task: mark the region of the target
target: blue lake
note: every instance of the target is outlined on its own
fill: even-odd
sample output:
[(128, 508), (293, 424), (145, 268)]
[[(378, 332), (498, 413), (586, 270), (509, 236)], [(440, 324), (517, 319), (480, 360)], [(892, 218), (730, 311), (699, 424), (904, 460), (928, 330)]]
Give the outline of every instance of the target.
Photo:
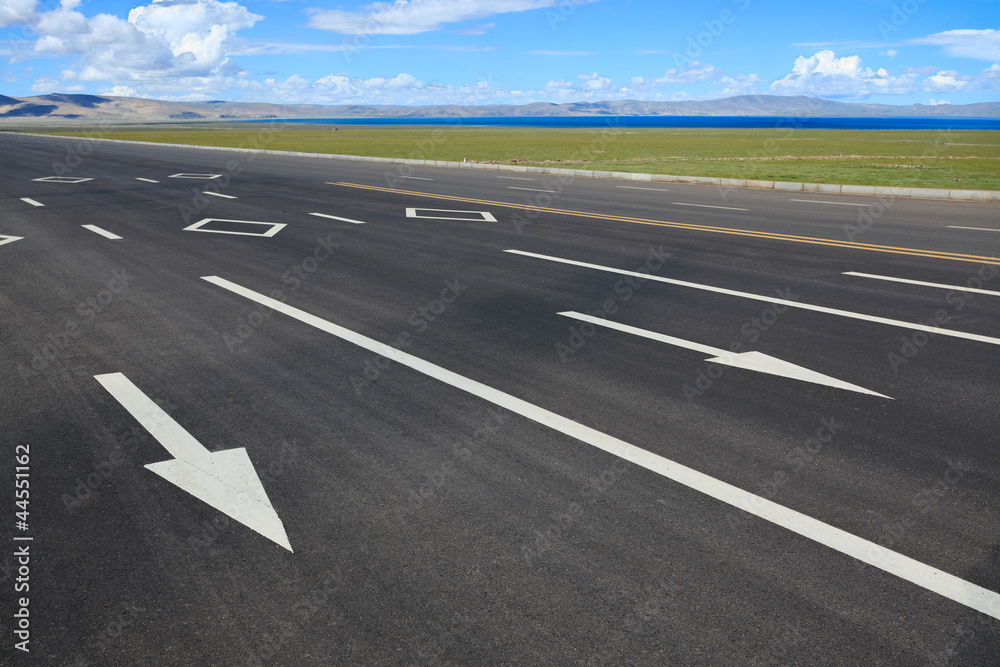
[(331, 125), (406, 126), (434, 125), (502, 127), (587, 128), (733, 128), (889, 130), (1000, 130), (1000, 118), (956, 117), (790, 117), (762, 116), (562, 116), (558, 117), (531, 117), (381, 118), (301, 119), (277, 119), (270, 122), (302, 123)]

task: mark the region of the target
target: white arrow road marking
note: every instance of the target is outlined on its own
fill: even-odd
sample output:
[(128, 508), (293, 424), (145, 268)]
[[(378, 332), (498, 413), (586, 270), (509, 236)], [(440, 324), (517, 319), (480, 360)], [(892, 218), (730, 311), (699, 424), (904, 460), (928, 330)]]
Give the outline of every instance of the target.
[(890, 399), (890, 397), (863, 388), (756, 351), (737, 353), (610, 321), (572, 311), (557, 313), (563, 316), (647, 338), (668, 344), (716, 356), (705, 360), (720, 364), (789, 378)]
[(292, 552), (282, 523), (270, 502), (245, 449), (239, 448), (211, 453), (120, 372), (94, 376), (114, 398), (172, 455), (175, 459), (144, 466), (160, 476), (227, 515)]
[(20, 240), (21, 240), (25, 237), (21, 237), (6, 235), (0, 235), (0, 245), (2, 245)]
[(637, 465), (720, 501), (731, 505), (912, 583), (1000, 620), (1000, 594), (969, 582), (791, 509), (574, 421), (377, 341), (219, 277), (209, 276), (201, 279), (255, 302), (459, 389)]
[(820, 306), (791, 300), (744, 292), (631, 271), (512, 249), (508, 249), (503, 252), (555, 262), (630, 276), (722, 294), (760, 301), (855, 319), (958, 338), (998, 345), (1000, 345), (1000, 338), (992, 337), (926, 325)]

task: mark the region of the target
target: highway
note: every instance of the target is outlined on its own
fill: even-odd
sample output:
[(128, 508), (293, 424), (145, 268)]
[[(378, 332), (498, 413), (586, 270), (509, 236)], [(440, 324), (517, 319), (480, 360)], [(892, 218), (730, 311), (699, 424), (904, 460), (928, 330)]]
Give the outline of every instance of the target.
[(3, 514), (4, 665), (996, 665), (1000, 652), (1000, 207), (989, 204), (618, 181), (33, 137), (0, 134), (0, 431)]

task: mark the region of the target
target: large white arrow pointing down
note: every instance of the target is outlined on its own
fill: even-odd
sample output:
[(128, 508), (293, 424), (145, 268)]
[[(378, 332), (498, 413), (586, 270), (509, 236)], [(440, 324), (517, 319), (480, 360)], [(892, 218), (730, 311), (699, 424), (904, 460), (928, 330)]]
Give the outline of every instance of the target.
[(211, 453), (120, 372), (94, 376), (97, 380), (175, 459), (144, 466), (194, 496), (292, 552), (282, 523), (270, 502), (245, 449), (239, 448)]
[(577, 320), (591, 323), (676, 346), (716, 356), (705, 361), (789, 378), (890, 399), (890, 397), (863, 388), (756, 351), (737, 353), (645, 330), (572, 311), (557, 313)]

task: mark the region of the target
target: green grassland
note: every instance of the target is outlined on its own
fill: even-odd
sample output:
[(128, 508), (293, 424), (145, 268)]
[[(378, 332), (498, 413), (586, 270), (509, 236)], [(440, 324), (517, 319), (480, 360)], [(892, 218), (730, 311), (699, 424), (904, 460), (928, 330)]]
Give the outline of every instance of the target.
[(1000, 131), (965, 131), (749, 129), (620, 129), (489, 128), (457, 125), (425, 126), (339, 126), (284, 123), (264, 124), (242, 122), (108, 128), (90, 132), (47, 129), (52, 134), (93, 136), (129, 140), (370, 156), (527, 165), (598, 170), (824, 183), (970, 189), (1000, 189)]

